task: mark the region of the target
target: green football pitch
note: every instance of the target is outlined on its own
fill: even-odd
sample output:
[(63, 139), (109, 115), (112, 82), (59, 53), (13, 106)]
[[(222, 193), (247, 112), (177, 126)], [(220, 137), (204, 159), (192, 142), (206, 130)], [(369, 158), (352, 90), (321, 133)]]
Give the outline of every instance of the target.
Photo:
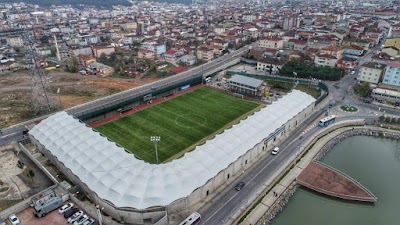
[(96, 130), (145, 161), (151, 163), (156, 163), (155, 148), (154, 144), (150, 140), (150, 136), (160, 136), (160, 140), (158, 143), (158, 154), (160, 163), (168, 159), (228, 125), (230, 123), (250, 112), (256, 109), (260, 104), (232, 96), (207, 87), (203, 87), (170, 100), (156, 105), (138, 112), (107, 123), (96, 128)]

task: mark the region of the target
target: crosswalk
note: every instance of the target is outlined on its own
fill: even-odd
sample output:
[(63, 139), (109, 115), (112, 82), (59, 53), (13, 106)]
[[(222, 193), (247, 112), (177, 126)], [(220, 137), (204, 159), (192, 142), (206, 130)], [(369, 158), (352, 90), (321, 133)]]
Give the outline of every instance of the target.
[(310, 130), (317, 126), (317, 123), (315, 123), (313, 124), (308, 127), (302, 132), (303, 134), (308, 132)]

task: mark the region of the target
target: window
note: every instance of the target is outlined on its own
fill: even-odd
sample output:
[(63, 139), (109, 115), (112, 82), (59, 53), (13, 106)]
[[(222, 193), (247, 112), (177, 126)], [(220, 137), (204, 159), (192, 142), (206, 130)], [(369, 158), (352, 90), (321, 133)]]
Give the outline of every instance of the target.
[(227, 177), (228, 180), (230, 178), (230, 174), (228, 174)]
[(209, 194), (209, 190), (206, 191), (206, 196), (210, 195)]

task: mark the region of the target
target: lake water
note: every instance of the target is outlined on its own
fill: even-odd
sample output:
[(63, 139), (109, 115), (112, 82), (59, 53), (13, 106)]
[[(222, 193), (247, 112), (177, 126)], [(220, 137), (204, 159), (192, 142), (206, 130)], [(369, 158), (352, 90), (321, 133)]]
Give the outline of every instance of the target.
[(303, 188), (299, 188), (290, 200), (282, 212), (279, 213), (272, 222), (273, 225), (360, 225), (400, 225), (400, 140), (360, 136), (355, 136), (347, 139), (335, 146), (321, 161), (345, 173), (355, 179), (372, 192), (379, 199), (375, 204), (368, 204), (358, 203), (340, 200), (316, 193)]

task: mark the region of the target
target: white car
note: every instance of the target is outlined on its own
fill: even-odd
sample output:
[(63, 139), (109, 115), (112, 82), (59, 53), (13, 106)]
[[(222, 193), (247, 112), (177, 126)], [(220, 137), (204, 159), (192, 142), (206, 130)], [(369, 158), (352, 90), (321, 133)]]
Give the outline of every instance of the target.
[(83, 222), (82, 225), (91, 225), (96, 221), (94, 219), (90, 218), (89, 219)]
[(74, 206), (74, 203), (70, 203), (66, 204), (60, 208), (59, 208), (58, 212), (60, 213), (58, 214), (62, 214)]
[(15, 214), (13, 214), (9, 216), (9, 221), (10, 221), (12, 225), (16, 225), (20, 224), (20, 220), (18, 218)]
[(280, 147), (274, 147), (274, 148), (271, 153), (273, 155), (277, 155), (278, 154), (280, 149), (278, 148)]
[(73, 215), (69, 217), (67, 221), (69, 222), (67, 223), (73, 223), (79, 219), (79, 218), (83, 216), (83, 211), (79, 211), (73, 214)]
[(90, 218), (86, 215), (84, 215), (82, 216), (73, 223), (73, 225), (82, 225), (85, 221), (89, 219)]

